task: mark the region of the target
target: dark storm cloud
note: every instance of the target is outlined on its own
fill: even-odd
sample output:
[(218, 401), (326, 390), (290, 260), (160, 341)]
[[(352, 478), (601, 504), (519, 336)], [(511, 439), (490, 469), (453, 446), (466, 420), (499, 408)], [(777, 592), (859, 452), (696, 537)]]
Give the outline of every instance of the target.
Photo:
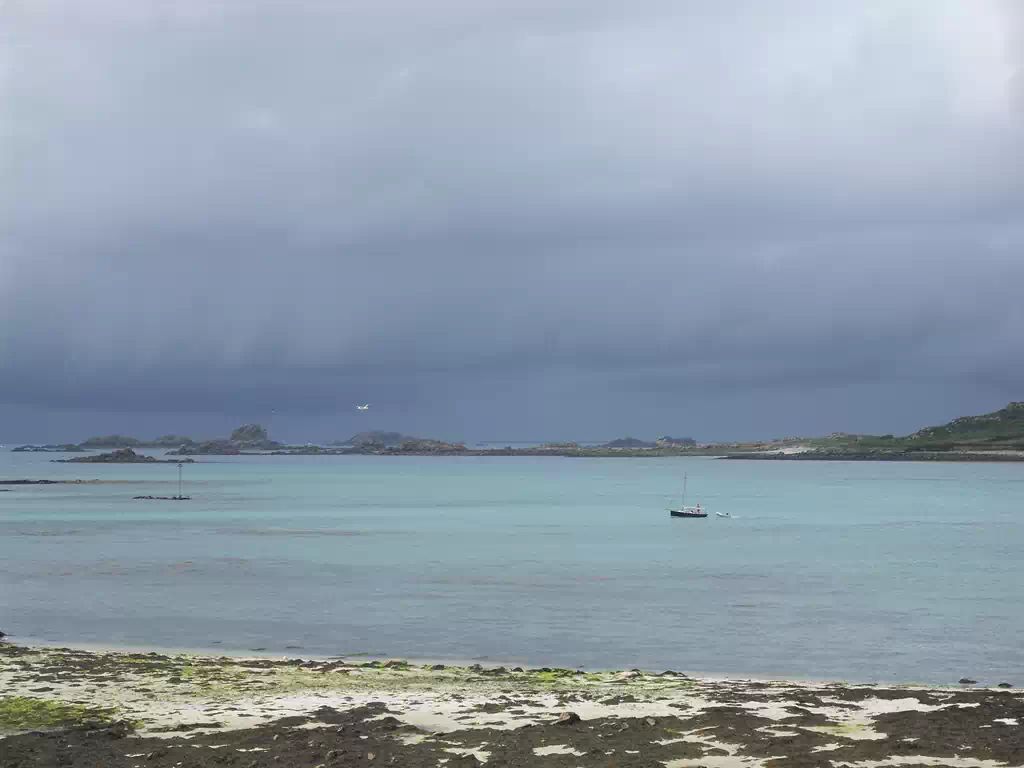
[[(669, 418), (712, 436), (742, 434), (752, 423), (731, 416), (739, 399), (779, 414), (756, 429), (909, 427), (955, 408), (986, 407), (1024, 390), (1024, 313), (1018, 287), (1024, 283), (1024, 65), (1020, 8), (1011, 2), (766, 3), (448, 3), (8, 2), (0, 6), (0, 364), (0, 400), (10, 413), (54, 409), (133, 414), (211, 412), (245, 416), (280, 408), (305, 427), (367, 398), (425, 430), (520, 436), (658, 430)], [(863, 415), (881, 395), (877, 422), (836, 423), (800, 415), (816, 402)], [(802, 393), (780, 407), (779, 392)]]

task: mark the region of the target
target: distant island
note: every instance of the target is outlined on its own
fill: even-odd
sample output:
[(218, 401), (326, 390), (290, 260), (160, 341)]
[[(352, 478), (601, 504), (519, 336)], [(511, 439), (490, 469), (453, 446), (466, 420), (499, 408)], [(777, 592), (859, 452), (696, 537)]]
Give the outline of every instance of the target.
[(248, 423), (235, 429), (228, 437), (201, 440), (179, 435), (165, 435), (148, 441), (122, 435), (91, 437), (81, 443), (17, 447), (13, 451), (81, 452), (106, 448), (116, 449), (111, 453), (63, 460), (94, 463), (149, 463), (158, 459), (133, 453), (135, 448), (171, 448), (167, 456), (230, 455), (412, 455), (501, 456), (619, 457), (704, 456), (735, 460), (952, 461), (1024, 461), (1024, 402), (1012, 402), (1004, 408), (984, 415), (960, 417), (943, 425), (924, 428), (906, 436), (835, 433), (822, 437), (794, 437), (765, 441), (700, 443), (695, 438), (662, 436), (651, 441), (629, 436), (594, 445), (585, 445), (575, 442), (554, 442), (527, 447), (469, 448), (463, 443), (432, 438), (416, 437), (393, 431), (366, 431), (324, 444), (289, 445), (271, 439), (265, 426)]
[(733, 452), (723, 457), (730, 459), (791, 460), (957, 461), (1024, 461), (1024, 402), (1012, 402), (1002, 409), (982, 415), (961, 417), (939, 426), (926, 427), (906, 436), (880, 435), (861, 435), (838, 433), (819, 438), (791, 438), (779, 441), (758, 452)]

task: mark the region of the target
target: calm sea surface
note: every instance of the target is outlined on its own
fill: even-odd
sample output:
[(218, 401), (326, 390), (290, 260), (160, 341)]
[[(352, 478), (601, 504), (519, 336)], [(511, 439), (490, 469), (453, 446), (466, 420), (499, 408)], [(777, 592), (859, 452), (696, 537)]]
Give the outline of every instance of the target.
[[(739, 462), (704, 459), (213, 457), (184, 469), (187, 502), (132, 501), (139, 494), (169, 495), (177, 491), (175, 466), (53, 464), (54, 455), (0, 452), (0, 478), (98, 478), (112, 483), (16, 488), (0, 494), (0, 627), (18, 640), (278, 652), (300, 655), (361, 654), (608, 668), (637, 667), (716, 674), (890, 681), (951, 682), (966, 674), (983, 681), (1024, 683), (1024, 465), (966, 464)], [(689, 474), (690, 498), (732, 519), (674, 520), (665, 510), (680, 491), (684, 472)]]

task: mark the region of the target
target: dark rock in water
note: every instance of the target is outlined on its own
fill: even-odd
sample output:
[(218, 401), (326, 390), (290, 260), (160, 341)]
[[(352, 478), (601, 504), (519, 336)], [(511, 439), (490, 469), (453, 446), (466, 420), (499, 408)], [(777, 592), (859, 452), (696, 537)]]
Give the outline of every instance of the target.
[(555, 720), (553, 724), (559, 726), (567, 726), (581, 722), (581, 719), (579, 715), (570, 711), (568, 711), (563, 713)]
[(977, 684), (977, 681), (969, 678), (964, 677), (957, 682), (962, 685), (973, 685)]
[(56, 461), (60, 463), (180, 463), (184, 462), (191, 463), (192, 459), (176, 460), (161, 460), (154, 457), (142, 454), (137, 454), (132, 448), (124, 448), (105, 453)]
[[(1012, 688), (1013, 684), (1006, 682), (1001, 682), (997, 684), (997, 687), (1002, 688)], [(0, 637), (3, 637), (2, 633), (0, 633)]]
[(1, 631), (0, 632), (0, 639), (1, 639), (7, 636), (5, 632)]

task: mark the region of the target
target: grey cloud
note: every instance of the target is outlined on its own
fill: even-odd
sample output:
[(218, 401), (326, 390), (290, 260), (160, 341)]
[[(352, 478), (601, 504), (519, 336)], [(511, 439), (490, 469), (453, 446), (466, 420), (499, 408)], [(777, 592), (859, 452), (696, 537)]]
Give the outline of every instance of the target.
[[(991, 405), (1024, 389), (1021, 305), (1024, 181), (1015, 169), (1024, 153), (1024, 64), (1019, 7), (1001, 2), (789, 3), (439, 3), (164, 3), (103, 1), (89, 4), (11, 1), (1, 7), (0, 101), (0, 402), (13, 409), (164, 415), (171, 430), (175, 413), (293, 413), (292, 429), (340, 418), (347, 402), (377, 393), (393, 414), (426, 430), (561, 434), (631, 428), (612, 412), (628, 394), (637, 432), (670, 418), (728, 435), (783, 426), (735, 422), (726, 400), (742, 398), (813, 428), (858, 428), (808, 419), (799, 406), (843, 390), (849, 414), (865, 414), (889, 381), (884, 417), (909, 425)], [(909, 394), (925, 385), (946, 392), (925, 399)], [(575, 398), (572, 408), (543, 404), (542, 399)], [(445, 396), (473, 406), (438, 405)]]

